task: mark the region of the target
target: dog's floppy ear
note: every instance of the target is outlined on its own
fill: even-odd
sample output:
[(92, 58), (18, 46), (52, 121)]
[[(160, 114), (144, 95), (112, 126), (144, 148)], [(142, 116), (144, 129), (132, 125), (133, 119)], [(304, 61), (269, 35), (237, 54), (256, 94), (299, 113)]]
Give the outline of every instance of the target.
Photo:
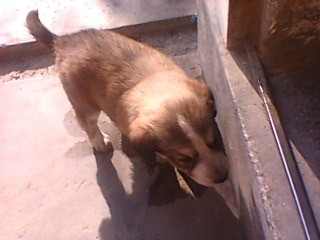
[(130, 140), (132, 144), (136, 151), (143, 154), (145, 151), (145, 153), (150, 152), (154, 152), (156, 149), (156, 138), (154, 134), (152, 131), (148, 131), (148, 129), (142, 128), (136, 128), (132, 130), (131, 131), (130, 136)]
[(132, 145), (136, 152), (140, 155), (147, 166), (148, 170), (152, 173), (157, 163), (156, 162), (156, 157), (155, 152), (157, 148), (157, 144), (156, 137), (154, 133), (151, 129), (148, 128), (148, 125), (144, 126), (140, 125), (136, 120), (131, 126), (131, 130), (129, 136)]

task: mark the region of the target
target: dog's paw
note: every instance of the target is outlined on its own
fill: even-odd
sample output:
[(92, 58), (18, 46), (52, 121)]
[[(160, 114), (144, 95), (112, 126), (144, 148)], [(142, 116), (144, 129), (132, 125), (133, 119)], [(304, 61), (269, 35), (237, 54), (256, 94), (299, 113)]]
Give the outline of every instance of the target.
[(97, 144), (93, 145), (93, 147), (96, 152), (107, 153), (113, 151), (113, 147), (111, 143), (111, 142), (104, 143), (106, 142), (103, 141)]
[(113, 149), (112, 143), (111, 142), (108, 138), (107, 136), (103, 136), (102, 134), (97, 134), (96, 136), (89, 140), (91, 141), (92, 146), (96, 152), (100, 152), (105, 153), (111, 152)]

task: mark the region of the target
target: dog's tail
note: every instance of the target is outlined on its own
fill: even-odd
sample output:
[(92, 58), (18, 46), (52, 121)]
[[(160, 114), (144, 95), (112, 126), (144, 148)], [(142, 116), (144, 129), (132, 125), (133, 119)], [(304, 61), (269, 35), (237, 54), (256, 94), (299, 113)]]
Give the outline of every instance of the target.
[(33, 35), (36, 40), (42, 43), (45, 47), (49, 48), (52, 53), (53, 51), (54, 43), (54, 39), (58, 36), (48, 30), (41, 22), (38, 15), (38, 10), (34, 10), (30, 12), (29, 12), (26, 18), (26, 25), (29, 30), (30, 34)]

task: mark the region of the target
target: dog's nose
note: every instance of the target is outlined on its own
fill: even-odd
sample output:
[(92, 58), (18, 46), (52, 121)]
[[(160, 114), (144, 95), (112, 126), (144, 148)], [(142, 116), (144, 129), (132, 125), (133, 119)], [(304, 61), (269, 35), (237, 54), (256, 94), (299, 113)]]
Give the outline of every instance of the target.
[(214, 178), (214, 183), (221, 183), (225, 182), (228, 178), (228, 171), (224, 174), (226, 175), (221, 175), (223, 176), (215, 179)]

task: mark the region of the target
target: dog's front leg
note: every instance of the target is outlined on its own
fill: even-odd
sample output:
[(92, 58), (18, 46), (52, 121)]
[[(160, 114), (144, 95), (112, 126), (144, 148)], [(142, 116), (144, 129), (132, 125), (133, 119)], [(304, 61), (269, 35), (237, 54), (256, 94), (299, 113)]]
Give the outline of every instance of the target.
[(109, 141), (106, 144), (105, 139), (99, 128), (97, 123), (100, 112), (101, 111), (97, 111), (84, 114), (83, 112), (78, 111), (75, 109), (76, 116), (79, 123), (79, 124), (86, 133), (92, 146), (96, 151), (101, 152), (109, 152), (112, 150), (112, 146)]

